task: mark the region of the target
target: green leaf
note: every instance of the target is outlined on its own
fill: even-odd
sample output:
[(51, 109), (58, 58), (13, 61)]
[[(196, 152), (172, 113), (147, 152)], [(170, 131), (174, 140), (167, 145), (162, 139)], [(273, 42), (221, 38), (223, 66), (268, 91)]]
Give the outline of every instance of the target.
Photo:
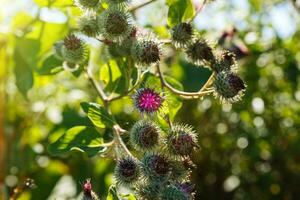
[(28, 91), (28, 90), (32, 88), (34, 83), (33, 69), (36, 65), (37, 61), (37, 55), (39, 51), (40, 45), (39, 41), (37, 40), (17, 37), (16, 40), (16, 45), (14, 51), (13, 57), (14, 61), (14, 72), (16, 79), (16, 85), (20, 92), (21, 92), (25, 97)]
[(95, 129), (91, 127), (81, 126), (77, 126), (70, 129), (64, 134), (55, 142), (49, 145), (48, 147), (48, 151), (53, 155), (59, 155), (63, 154), (72, 150), (78, 150), (83, 152), (87, 152), (88, 156), (93, 156), (100, 152), (104, 152), (107, 148), (103, 146), (104, 143), (102, 138), (99, 133)]
[(88, 117), (93, 123), (96, 127), (102, 128), (109, 127), (111, 128), (116, 123), (113, 118), (106, 110), (103, 106), (99, 105), (100, 104), (92, 103), (82, 102), (81, 105), (82, 108), (87, 115)]
[(169, 7), (168, 16), (168, 25), (172, 27), (173, 26), (179, 23), (187, 20), (192, 18), (194, 15), (194, 8), (191, 0), (167, 0), (166, 2)]
[(110, 187), (108, 193), (108, 195), (106, 199), (107, 200), (120, 200), (120, 197), (119, 199), (118, 194), (115, 186), (113, 185), (111, 186)]
[(135, 198), (134, 194), (130, 193), (131, 194), (121, 194), (121, 197), (126, 199), (127, 200), (136, 200), (136, 196)]
[(56, 58), (53, 54), (45, 58), (42, 62), (40, 66), (37, 70), (37, 72), (41, 75), (50, 75), (55, 74), (52, 72), (56, 72), (55, 69), (59, 67), (61, 67), (63, 62), (57, 58)]
[(125, 92), (128, 89), (129, 85), (127, 81), (130, 77), (128, 69), (129, 69), (128, 63), (122, 60), (117, 60), (119, 61), (114, 60), (110, 60), (109, 62), (101, 67), (100, 74), (100, 80), (102, 80), (105, 85), (105, 90), (111, 93), (113, 92), (116, 93), (121, 94)]

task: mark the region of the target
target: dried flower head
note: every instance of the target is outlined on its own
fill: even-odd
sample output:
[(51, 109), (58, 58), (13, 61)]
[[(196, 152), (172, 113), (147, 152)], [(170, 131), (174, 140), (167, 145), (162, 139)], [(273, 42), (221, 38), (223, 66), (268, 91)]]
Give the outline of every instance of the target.
[(136, 181), (138, 180), (140, 173), (139, 165), (135, 159), (130, 157), (126, 157), (118, 160), (117, 165), (115, 169), (115, 173), (114, 173), (117, 183), (123, 185), (131, 185)]
[(86, 14), (80, 18), (78, 22), (79, 30), (84, 34), (90, 37), (94, 37), (98, 35), (100, 31), (98, 25), (97, 21), (97, 17), (93, 14)]
[(223, 51), (219, 59), (217, 59), (215, 63), (213, 63), (211, 67), (214, 72), (218, 73), (222, 71), (231, 71), (236, 72), (237, 70), (237, 64), (236, 60), (235, 55), (234, 53), (227, 51)]
[(132, 28), (131, 24), (130, 23), (130, 17), (129, 13), (126, 12), (121, 9), (115, 7), (111, 7), (103, 12), (99, 17), (98, 20), (98, 24), (100, 28), (101, 26), (101, 32), (103, 36), (105, 39), (109, 39), (115, 41), (120, 41), (129, 36), (131, 32)]
[(141, 150), (151, 150), (156, 147), (159, 143), (160, 132), (161, 132), (158, 126), (152, 122), (147, 120), (142, 120), (135, 123), (130, 132), (130, 137), (131, 143), (136, 149)]
[(193, 42), (188, 44), (187, 46), (186, 53), (190, 61), (197, 65), (203, 65), (212, 63), (216, 60), (215, 59), (212, 48), (205, 40), (201, 39), (197, 39)]
[(75, 0), (75, 5), (81, 9), (84, 10), (88, 11), (95, 10), (99, 7), (100, 1), (101, 0)]
[(155, 154), (151, 153), (149, 154), (145, 154), (142, 160), (142, 168), (145, 176), (148, 178), (152, 179), (152, 178), (156, 179), (165, 178), (168, 173), (169, 175), (170, 169), (170, 165), (169, 161), (167, 157), (161, 154)]
[(224, 71), (217, 74), (214, 83), (215, 96), (218, 97), (224, 102), (232, 103), (240, 100), (243, 95), (246, 88), (246, 86), (241, 78), (236, 74), (232, 72), (228, 72)]
[(168, 150), (172, 153), (176, 155), (183, 156), (187, 156), (191, 154), (196, 146), (197, 146), (197, 140), (196, 135), (191, 126), (183, 125), (174, 125), (169, 131), (169, 132), (166, 139), (166, 143)]
[(193, 28), (191, 24), (184, 22), (174, 26), (171, 31), (172, 39), (177, 47), (183, 47), (189, 43), (193, 36)]
[(155, 38), (151, 38), (149, 35), (149, 38), (145, 39), (146, 38), (139, 38), (132, 46), (131, 52), (132, 56), (138, 64), (143, 65), (149, 65), (160, 61), (161, 57), (161, 48)]
[(139, 88), (136, 93), (133, 97), (134, 103), (136, 108), (142, 113), (147, 113), (151, 114), (160, 111), (158, 110), (162, 107), (163, 99), (163, 98), (159, 93), (152, 89), (148, 88)]
[(62, 48), (62, 53), (64, 60), (65, 60), (70, 63), (79, 63), (83, 61), (85, 56), (85, 49), (84, 44), (81, 39), (72, 34), (71, 34), (64, 39), (64, 44)]

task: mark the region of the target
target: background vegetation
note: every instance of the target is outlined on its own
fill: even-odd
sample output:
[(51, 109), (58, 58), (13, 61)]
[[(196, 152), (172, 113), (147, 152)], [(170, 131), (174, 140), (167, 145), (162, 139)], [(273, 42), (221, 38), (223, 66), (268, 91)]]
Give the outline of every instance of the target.
[[(223, 105), (212, 97), (206, 97), (202, 100), (183, 101), (183, 106), (176, 117), (176, 121), (192, 124), (199, 134), (199, 141), (201, 148), (193, 157), (197, 167), (193, 173), (193, 180), (197, 187), (197, 199), (298, 199), (300, 195), (299, 187), (300, 177), (300, 78), (299, 74), (300, 66), (300, 21), (297, 1), (264, 0), (218, 0), (206, 6), (194, 21), (196, 26), (211, 42), (217, 42), (223, 35), (225, 39), (223, 46), (236, 52), (240, 58), (239, 63), (239, 72), (247, 84), (247, 92), (242, 101), (232, 105)], [(85, 101), (98, 102), (95, 92), (83, 75), (78, 76), (66, 71), (53, 74), (56, 63), (52, 60), (46, 60), (54, 42), (65, 37), (76, 25), (76, 18), (81, 12), (72, 5), (72, 0), (37, 0), (9, 1), (1, 0), (0, 17), (0, 164), (0, 199), (5, 199), (12, 189), (29, 177), (33, 179), (37, 187), (22, 193), (19, 199), (73, 199), (81, 190), (80, 185), (87, 177), (91, 177), (95, 190), (102, 196), (106, 196), (109, 187), (112, 183), (113, 160), (96, 156), (91, 158), (77, 151), (59, 156), (50, 155), (47, 150), (48, 144), (53, 142), (68, 129), (76, 125), (86, 125), (90, 123), (80, 108), (80, 102)], [(209, 75), (208, 70), (196, 68), (187, 63), (184, 56), (179, 55), (164, 68), (168, 74), (173, 76), (182, 83), (186, 91), (195, 91), (205, 82)], [(139, 9), (135, 12), (138, 25), (151, 28), (163, 38), (169, 37), (166, 25), (168, 7), (163, 0)], [(130, 97), (113, 103), (112, 110), (124, 128), (130, 128), (139, 116), (133, 109)], [(89, 44), (98, 54), (92, 55), (97, 66), (105, 68), (102, 60), (106, 57), (100, 42), (88, 39)], [(98, 75), (102, 81), (109, 81), (105, 77)], [(122, 74), (115, 74), (114, 80), (118, 79)], [(141, 1), (133, 1), (134, 5)]]

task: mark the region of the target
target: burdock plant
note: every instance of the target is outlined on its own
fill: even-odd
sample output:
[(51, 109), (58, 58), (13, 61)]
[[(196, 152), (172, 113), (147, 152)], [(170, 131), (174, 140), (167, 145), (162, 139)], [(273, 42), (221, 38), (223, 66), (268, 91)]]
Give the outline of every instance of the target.
[[(76, 149), (87, 150), (92, 149), (91, 154), (100, 154), (115, 158), (116, 164), (114, 172), (115, 182), (118, 187), (125, 187), (132, 190), (138, 200), (194, 200), (194, 186), (189, 178), (194, 167), (192, 152), (198, 151), (198, 135), (192, 126), (184, 125), (174, 121), (174, 116), (180, 107), (180, 99), (201, 99), (205, 96), (213, 94), (223, 102), (233, 103), (241, 99), (247, 86), (237, 73), (237, 63), (234, 53), (227, 51), (220, 51), (213, 47), (193, 26), (194, 15), (189, 21), (178, 21), (170, 27), (171, 38), (161, 39), (153, 33), (140, 34), (143, 29), (134, 24), (130, 16), (137, 9), (152, 2), (128, 8), (128, 0), (76, 0), (75, 4), (83, 11), (78, 21), (78, 28), (79, 34), (75, 31), (71, 32), (65, 39), (55, 43), (53, 47), (53, 53), (55, 57), (63, 62), (63, 67), (77, 76), (83, 71), (100, 98), (102, 104), (90, 103), (83, 103), (82, 108), (89, 118), (97, 128), (94, 132), (105, 128), (112, 136), (112, 141), (103, 144), (102, 138), (91, 141), (85, 138), (92, 135), (91, 127), (85, 127), (86, 133), (82, 137), (76, 137)], [(197, 92), (187, 92), (183, 90), (180, 84), (170, 77), (166, 77), (162, 67), (173, 62), (178, 51), (185, 52), (188, 61), (198, 66), (207, 66), (212, 72), (206, 83)], [(111, 103), (126, 97), (131, 97), (132, 103), (139, 118), (127, 132), (117, 121), (118, 117), (112, 116)], [(83, 185), (82, 199), (87, 200), (98, 199), (97, 195), (92, 190), (91, 180), (87, 180)], [(88, 47), (84, 41), (83, 35), (93, 38), (103, 44), (89, 56), (86, 50)], [(61, 147), (69, 146), (63, 139), (75, 137), (71, 135), (70, 137), (63, 137), (57, 140), (50, 150), (57, 147), (56, 143), (62, 143)], [(167, 61), (162, 55), (165, 46), (168, 46), (170, 54)], [(105, 60), (100, 60), (103, 48), (109, 57)], [(93, 72), (99, 72), (102, 82), (96, 80)], [(98, 63), (105, 64), (106, 68), (98, 69)], [(98, 60), (91, 66), (96, 66), (94, 70), (89, 69), (94, 60)], [(129, 149), (124, 138), (131, 144)], [(115, 191), (114, 198), (119, 198)], [(74, 134), (73, 128), (70, 132)], [(102, 135), (94, 134), (98, 137)]]

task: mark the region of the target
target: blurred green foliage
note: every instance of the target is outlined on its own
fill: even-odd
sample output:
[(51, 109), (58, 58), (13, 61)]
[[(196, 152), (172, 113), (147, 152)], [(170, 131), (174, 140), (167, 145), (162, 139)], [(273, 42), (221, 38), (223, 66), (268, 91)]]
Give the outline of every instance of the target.
[[(267, 20), (268, 10), (276, 6), (292, 6), (291, 1), (274, 1), (250, 0), (246, 2), (250, 11), (244, 17), (244, 26), (233, 20), (230, 25), (238, 27), (239, 31), (225, 48), (238, 49), (239, 45), (232, 47), (236, 44), (246, 44), (248, 52), (239, 62), (239, 71), (248, 86), (246, 94), (242, 101), (233, 105), (222, 105), (212, 97), (206, 97), (201, 100), (184, 101), (174, 121), (192, 124), (199, 133), (200, 148), (193, 159), (197, 166), (193, 173), (193, 179), (197, 189), (197, 199), (296, 199), (300, 197), (299, 185), (300, 179), (300, 77), (300, 33), (299, 29), (286, 37), (281, 36)], [(23, 192), (20, 199), (73, 199), (81, 190), (80, 185), (86, 178), (91, 177), (94, 188), (102, 197), (106, 196), (112, 181), (113, 159), (98, 156), (90, 157), (78, 150), (59, 156), (50, 155), (47, 149), (70, 128), (77, 126), (70, 137), (81, 135), (82, 127), (89, 126), (93, 123), (99, 128), (104, 140), (110, 141), (112, 134), (109, 129), (105, 130), (103, 125), (93, 121), (93, 115), (99, 114), (97, 109), (90, 115), (86, 116), (81, 108), (80, 102), (99, 102), (97, 95), (84, 76), (64, 71), (57, 73), (62, 70), (61, 63), (50, 55), (53, 43), (65, 37), (68, 33), (76, 28), (76, 19), (80, 14), (80, 10), (72, 6), (72, 0), (58, 1), (50, 1), (35, 0), (32, 4), (38, 11), (33, 13), (21, 11), (14, 13), (9, 22), (9, 31), (0, 33), (0, 99), (1, 112), (4, 116), (0, 132), (1, 156), (5, 157), (1, 162), (0, 179), (0, 198), (6, 198), (13, 188), (28, 177), (35, 180), (37, 188)], [(180, 88), (175, 79), (181, 82), (187, 91), (196, 91), (210, 75), (208, 69), (200, 69), (186, 62), (181, 54), (166, 57), (165, 71), (173, 78), (168, 78), (169, 82)], [(91, 48), (91, 59), (99, 79), (107, 84), (106, 91), (122, 92), (125, 88), (115, 88), (115, 82), (122, 82), (127, 87), (122, 76), (128, 72), (118, 69), (114, 61), (110, 61), (111, 68), (106, 65), (108, 59), (102, 46), (96, 41), (88, 41)], [(115, 101), (111, 107), (116, 120), (128, 130), (138, 118), (138, 113), (134, 111), (130, 97)], [(175, 9), (162, 19), (152, 18), (139, 22), (147, 27), (152, 27), (155, 32), (163, 38), (169, 37), (167, 29), (164, 25), (156, 24), (157, 20), (171, 25), (182, 19), (192, 16), (190, 12)], [(215, 1), (204, 9), (229, 13), (236, 9), (235, 1)], [(145, 8), (145, 12), (164, 12), (165, 4), (171, 6), (190, 7), (189, 3), (168, 0), (167, 2), (159, 2)], [(41, 15), (42, 11), (49, 8), (63, 15), (66, 19), (59, 22), (49, 20)], [(216, 42), (224, 30), (208, 28), (200, 32)], [(294, 26), (299, 27), (299, 14), (294, 9)], [(60, 146), (62, 152), (67, 148), (79, 149), (80, 143), (70, 147)], [(273, 36), (266, 39), (265, 32), (272, 30)], [(175, 107), (180, 108), (181, 102), (173, 102)], [(114, 69), (113, 75), (109, 77), (110, 69)], [(109, 198), (113, 200), (113, 187)], [(222, 6), (214, 8), (220, 2)]]

